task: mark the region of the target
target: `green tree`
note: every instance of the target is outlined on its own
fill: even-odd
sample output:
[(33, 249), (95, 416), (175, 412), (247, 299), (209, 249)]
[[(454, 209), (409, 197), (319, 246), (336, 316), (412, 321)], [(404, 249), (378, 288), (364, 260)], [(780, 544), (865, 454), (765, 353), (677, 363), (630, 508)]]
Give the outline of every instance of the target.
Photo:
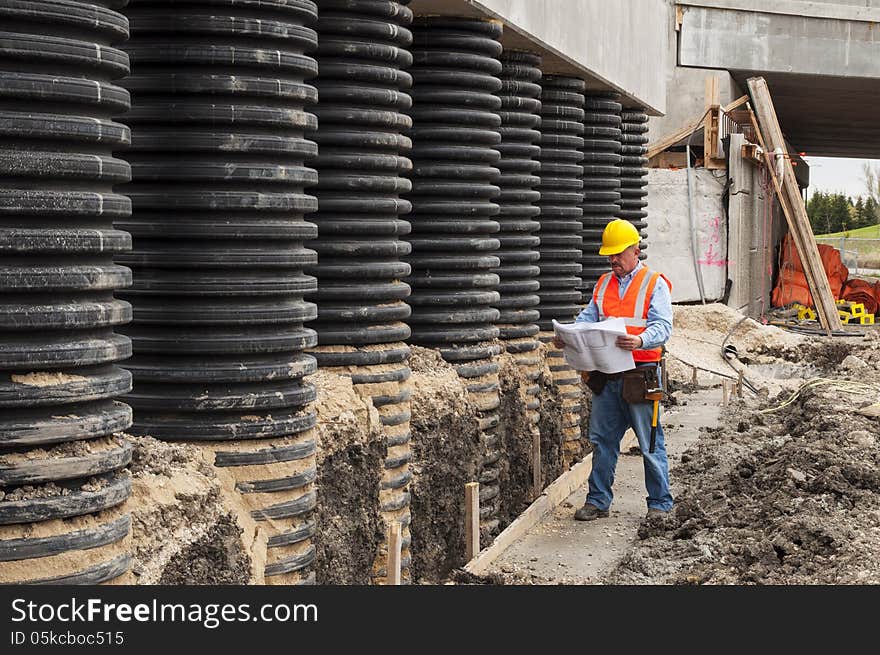
[(867, 221), (866, 225), (875, 225), (880, 223), (880, 205), (873, 197), (869, 196), (865, 199), (864, 207), (864, 211)]
[(828, 193), (817, 191), (810, 199), (806, 206), (811, 225), (815, 234), (826, 234), (839, 232), (854, 228), (858, 219), (858, 213), (850, 198), (840, 193)]
[(860, 196), (853, 207), (853, 221), (852, 228), (857, 229), (869, 225), (865, 211), (865, 205), (861, 196)]

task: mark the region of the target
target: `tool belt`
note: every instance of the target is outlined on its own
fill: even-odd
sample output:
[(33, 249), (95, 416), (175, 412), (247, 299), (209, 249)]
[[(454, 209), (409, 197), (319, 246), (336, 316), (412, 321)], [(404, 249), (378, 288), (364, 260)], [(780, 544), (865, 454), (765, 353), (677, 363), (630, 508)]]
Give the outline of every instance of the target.
[[(658, 377), (658, 368), (656, 364), (650, 364), (636, 367), (630, 370), (611, 374), (607, 374), (600, 371), (590, 371), (586, 383), (595, 396), (601, 394), (608, 382), (622, 379), (621, 396), (627, 403), (644, 403), (659, 399), (658, 388), (662, 385)], [(662, 388), (659, 393), (662, 394)]]

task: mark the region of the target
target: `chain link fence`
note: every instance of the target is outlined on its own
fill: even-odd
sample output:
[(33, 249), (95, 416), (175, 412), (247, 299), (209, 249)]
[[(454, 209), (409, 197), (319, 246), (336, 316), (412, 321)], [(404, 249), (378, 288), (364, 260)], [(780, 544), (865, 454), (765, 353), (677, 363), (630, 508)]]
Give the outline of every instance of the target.
[(880, 278), (880, 238), (831, 237), (816, 236), (817, 243), (830, 245), (839, 250), (844, 264), (848, 268), (850, 277), (867, 277)]

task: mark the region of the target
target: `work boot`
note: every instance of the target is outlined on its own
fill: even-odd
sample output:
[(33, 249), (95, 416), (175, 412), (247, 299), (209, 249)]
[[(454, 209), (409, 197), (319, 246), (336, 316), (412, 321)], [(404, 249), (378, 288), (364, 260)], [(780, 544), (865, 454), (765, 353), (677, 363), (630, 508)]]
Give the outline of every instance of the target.
[(646, 515), (646, 519), (657, 518), (662, 518), (666, 517), (669, 513), (668, 511), (662, 510), (658, 508), (649, 508)]
[(582, 507), (575, 512), (574, 516), (575, 520), (586, 521), (594, 520), (600, 518), (605, 518), (609, 516), (609, 510), (602, 510), (589, 503), (585, 503)]

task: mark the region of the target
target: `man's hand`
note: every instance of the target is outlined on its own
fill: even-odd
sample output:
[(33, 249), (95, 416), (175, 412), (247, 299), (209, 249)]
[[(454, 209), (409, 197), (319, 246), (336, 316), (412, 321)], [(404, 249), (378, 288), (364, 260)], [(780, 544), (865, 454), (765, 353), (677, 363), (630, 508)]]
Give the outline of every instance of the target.
[(564, 347), (564, 343), (559, 337), (555, 336), (554, 337), (552, 341), (552, 345), (558, 349), (562, 349)]
[(617, 336), (616, 345), (620, 348), (625, 350), (632, 351), (641, 348), (643, 342), (640, 336), (635, 335)]

